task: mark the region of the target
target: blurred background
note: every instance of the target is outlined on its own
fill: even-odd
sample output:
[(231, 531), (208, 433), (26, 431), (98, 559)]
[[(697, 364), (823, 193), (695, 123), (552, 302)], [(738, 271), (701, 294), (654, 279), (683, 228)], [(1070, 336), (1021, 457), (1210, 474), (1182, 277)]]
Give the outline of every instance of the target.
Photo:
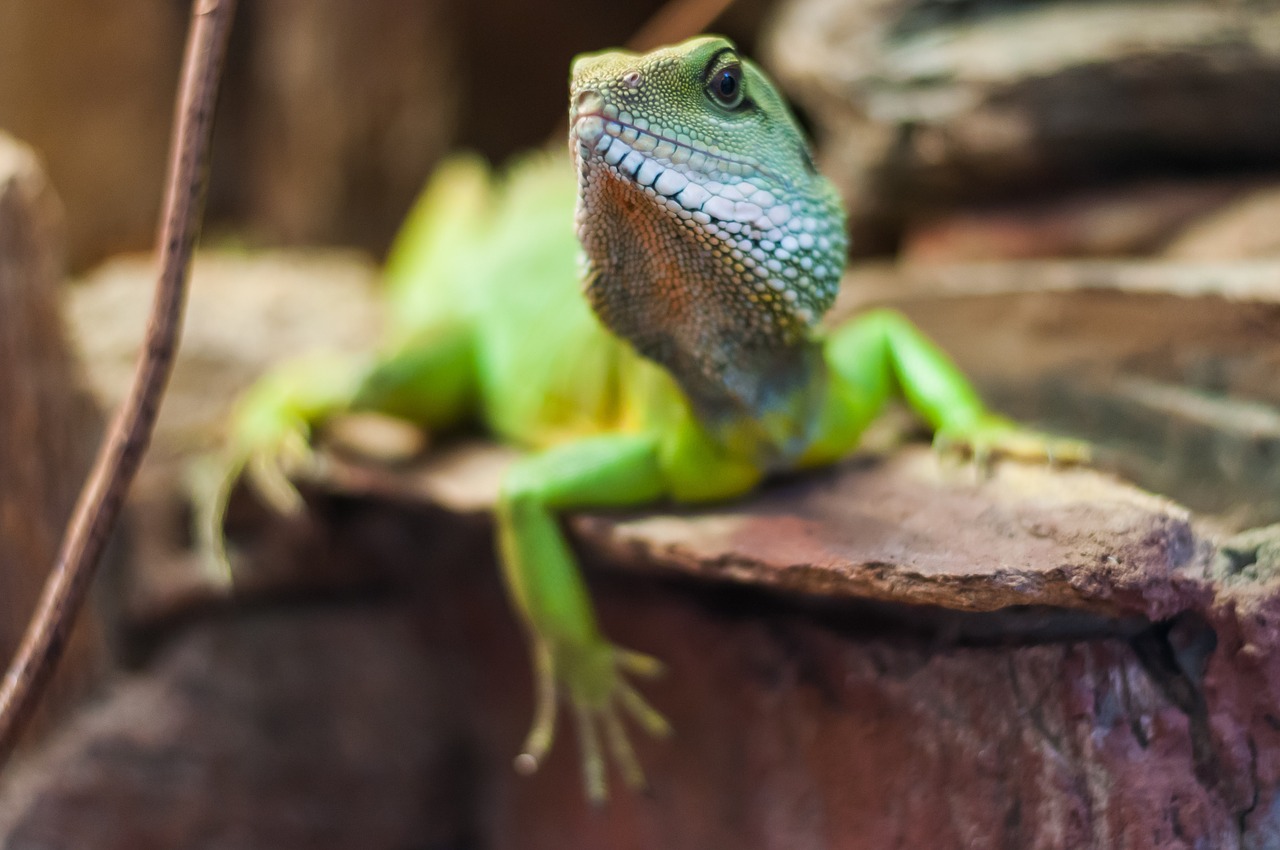
[[(62, 715), (121, 661), (141, 675), (94, 706), (0, 796), (0, 846), (60, 847), (71, 834), (103, 847), (568, 847), (554, 827), (522, 846), (520, 829), (546, 821), (539, 795), (564, 803), (590, 839), (594, 813), (581, 811), (574, 763), (566, 756), (543, 785), (514, 785), (508, 759), (528, 717), (523, 646), (497, 589), (487, 529), (470, 504), (452, 512), (392, 487), (316, 498), (311, 522), (261, 522), (247, 539), (254, 563), (231, 592), (195, 551), (187, 492), (207, 485), (191, 458), (216, 446), (232, 399), (272, 361), (320, 347), (365, 352), (378, 344), (377, 269), (406, 211), (438, 161), (459, 148), (479, 151), (496, 164), (527, 148), (562, 142), (571, 56), (629, 42), (650, 21), (706, 18), (775, 76), (813, 136), (818, 160), (847, 202), (853, 260), (836, 313), (885, 304), (902, 310), (953, 355), (995, 407), (1031, 424), (1093, 442), (1099, 468), (1189, 507), (1167, 542), (1170, 570), (1203, 542), (1280, 519), (1280, 0), (651, 0), (606, 4), (581, 0), (239, 0), (217, 118), (207, 215), (180, 361), (107, 578), (70, 651), (50, 712)], [(177, 0), (0, 0), (0, 654), (15, 646), (95, 447), (102, 419), (126, 388), (154, 286), (150, 264), (180, 58), (191, 4)], [(1006, 665), (1002, 648), (954, 664), (892, 632), (880, 648), (840, 649), (864, 675), (865, 729), (904, 712), (897, 683), (924, 669), (960, 705), (945, 719), (983, 717), (989, 691), (1022, 711), (1022, 693), (981, 677)], [(1096, 677), (1098, 706), (1138, 701), (1168, 707), (1125, 651), (1087, 644), (1085, 660), (1050, 649), (1026, 662), (1076, 721), (1069, 682)], [(694, 639), (684, 663), (714, 686), (725, 669), (765, 695), (797, 695), (808, 742), (826, 730), (802, 687), (819, 663), (780, 675), (748, 673), (810, 651), (741, 621), (746, 658), (707, 659)], [(988, 764), (985, 750), (941, 755), (919, 810), (884, 808), (900, 828), (933, 829), (911, 811), (965, 810), (951, 794), (1014, 798), (1029, 785), (1015, 777), (994, 791), (953, 778), (952, 764)], [(1014, 835), (1004, 846), (1061, 846), (1016, 837), (1023, 824), (1105, 821), (1116, 785), (1073, 816), (1060, 787), (1012, 821), (994, 813), (990, 833)], [(737, 738), (701, 763), (698, 706), (691, 706), (680, 758), (701, 789), (740, 774)], [(639, 595), (669, 615), (671, 641), (707, 633), (710, 648), (730, 645), (677, 595), (645, 585)], [(1003, 735), (1000, 755), (1034, 749), (1019, 727), (998, 725), (954, 740)], [(1061, 761), (1093, 779), (1092, 728)], [(711, 826), (750, 821), (757, 801), (734, 797)], [(1245, 806), (1214, 798), (1196, 810), (1245, 824)], [(1147, 749), (1151, 713), (1139, 713), (1125, 756)], [(881, 764), (914, 787), (914, 763), (895, 750)], [(604, 606), (625, 619), (632, 586)], [(1149, 808), (1139, 789), (1118, 818)], [(809, 824), (799, 803), (777, 820)], [(866, 832), (865, 843), (802, 845), (888, 848)], [(1164, 773), (1201, 776), (1181, 761)], [(889, 748), (914, 732), (888, 729)], [(421, 575), (428, 556), (444, 578)]]
[[(434, 164), (450, 149), (472, 148), (500, 162), (514, 152), (544, 144), (563, 122), (569, 61), (575, 53), (622, 44), (662, 5), (656, 0), (612, 5), (606, 14), (586, 3), (458, 2), (454, 0), (375, 0), (371, 2), (244, 2), (233, 33), (221, 100), (207, 218), (210, 235), (260, 245), (355, 245), (380, 256)], [(179, 0), (4, 2), (0, 6), (0, 126), (38, 149), (66, 206), (73, 268), (82, 271), (112, 254), (149, 248), (153, 238), (177, 75), (188, 10)], [(761, 0), (742, 0), (718, 24), (751, 48), (767, 9)]]
[[(1276, 203), (1280, 73), (1276, 4), (1268, 2), (1040, 2), (1025, 0), (737, 0), (712, 26), (767, 63), (815, 129), (823, 161), (851, 203), (855, 253), (937, 259), (1099, 255), (1225, 256), (1279, 251), (1268, 211)], [(430, 168), (448, 149), (475, 148), (496, 161), (545, 141), (561, 125), (568, 61), (575, 53), (624, 43), (662, 6), (657, 0), (610, 5), (607, 14), (588, 4), (403, 0), (288, 2), (246, 2), (233, 35), (219, 122), (208, 217), (210, 236), (257, 245), (354, 245), (380, 255)], [(150, 246), (187, 9), (182, 2), (3, 1), (0, 5), (0, 126), (39, 150), (66, 208), (72, 268), (81, 272), (109, 255)]]

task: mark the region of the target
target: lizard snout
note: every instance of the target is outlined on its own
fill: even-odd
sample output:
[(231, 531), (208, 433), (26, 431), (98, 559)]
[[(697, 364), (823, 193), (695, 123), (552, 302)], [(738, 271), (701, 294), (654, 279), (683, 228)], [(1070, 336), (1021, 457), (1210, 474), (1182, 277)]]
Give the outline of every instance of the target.
[(596, 90), (585, 89), (576, 93), (572, 99), (570, 112), (571, 130), (580, 143), (590, 146), (596, 143), (604, 134), (604, 123), (602, 115), (604, 100)]

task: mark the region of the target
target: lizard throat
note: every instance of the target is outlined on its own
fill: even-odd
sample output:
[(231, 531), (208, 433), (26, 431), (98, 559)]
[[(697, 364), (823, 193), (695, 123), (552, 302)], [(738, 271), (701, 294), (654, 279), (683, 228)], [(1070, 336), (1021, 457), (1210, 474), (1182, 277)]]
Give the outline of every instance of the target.
[[(706, 173), (700, 182), (667, 151), (639, 151), (624, 139), (603, 133), (595, 141), (575, 131), (579, 177), (577, 228), (587, 261), (585, 296), (603, 323), (644, 355), (667, 369), (706, 424), (727, 426), (747, 420), (780, 422), (783, 432), (762, 441), (782, 451), (793, 436), (790, 423), (808, 422), (811, 417), (791, 408), (808, 406), (821, 364), (809, 335), (810, 327), (834, 295), (837, 270), (830, 270), (830, 294), (813, 288), (813, 275), (807, 276), (809, 290), (787, 286), (802, 279), (798, 270), (792, 278), (770, 268), (767, 246), (778, 247), (788, 235), (798, 250), (802, 233), (816, 248), (818, 236), (804, 229), (804, 217), (791, 214), (779, 225), (757, 203), (752, 222), (713, 219), (704, 209), (688, 210), (679, 197), (689, 198), (688, 188), (712, 182)], [(675, 183), (673, 171), (685, 184), (669, 195), (662, 190)], [(611, 157), (616, 144), (628, 151)], [(800, 223), (795, 230), (786, 227), (793, 218)]]
[(591, 226), (589, 215), (593, 182), (615, 181), (630, 185), (647, 199), (655, 216), (663, 216), (685, 229), (714, 259), (719, 274), (738, 297), (752, 304), (782, 337), (806, 335), (834, 301), (846, 247), (841, 216), (831, 208), (834, 201), (830, 196), (813, 197), (759, 162), (689, 137), (677, 128), (667, 128), (604, 103), (599, 110), (574, 115), (572, 142), (579, 178), (578, 226), (580, 239)]

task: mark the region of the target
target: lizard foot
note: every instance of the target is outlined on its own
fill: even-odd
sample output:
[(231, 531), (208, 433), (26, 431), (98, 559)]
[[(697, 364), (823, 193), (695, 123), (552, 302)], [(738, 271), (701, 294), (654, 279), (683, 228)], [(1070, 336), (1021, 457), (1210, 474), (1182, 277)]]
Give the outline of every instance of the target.
[(945, 427), (937, 431), (934, 438), (934, 447), (940, 454), (955, 454), (972, 459), (979, 468), (988, 468), (994, 460), (1005, 458), (1021, 461), (1046, 461), (1051, 464), (1076, 465), (1089, 462), (1091, 455), (1090, 446), (1082, 441), (1057, 437), (1024, 428), (1009, 420), (989, 413), (972, 424), (961, 427)]
[(303, 509), (303, 498), (291, 478), (312, 472), (319, 467), (319, 460), (307, 438), (307, 429), (300, 427), (282, 433), (279, 441), (268, 446), (262, 445), (213, 460), (212, 482), (206, 485), (201, 481), (194, 485), (197, 525), (196, 532), (200, 547), (212, 570), (229, 578), (231, 570), (224, 525), (230, 499), (238, 481), (243, 475), (271, 509), (283, 515), (297, 514)]
[(515, 763), (516, 770), (526, 776), (537, 770), (553, 742), (558, 703), (561, 697), (566, 699), (576, 716), (586, 794), (593, 803), (603, 803), (607, 796), (606, 763), (601, 744), (602, 734), (610, 755), (628, 786), (638, 790), (645, 788), (645, 777), (623, 724), (623, 715), (628, 715), (652, 736), (661, 737), (669, 736), (671, 729), (665, 718), (648, 704), (626, 678), (627, 674), (648, 678), (660, 675), (663, 669), (661, 662), (647, 655), (619, 648), (600, 640), (588, 646), (550, 646), (547, 642), (537, 641), (534, 650), (534, 664), (537, 681), (537, 702), (533, 726)]
[(231, 417), (226, 448), (220, 457), (207, 464), (213, 471), (198, 477), (194, 495), (196, 507), (196, 532), (200, 548), (213, 571), (230, 577), (230, 564), (223, 527), (230, 498), (239, 479), (244, 476), (270, 508), (283, 515), (297, 514), (303, 507), (303, 500), (292, 479), (317, 473), (321, 462), (311, 443), (313, 421), (327, 399), (316, 400), (316, 392), (304, 388), (319, 384), (324, 375), (313, 361), (288, 364), (263, 378), (243, 395)]

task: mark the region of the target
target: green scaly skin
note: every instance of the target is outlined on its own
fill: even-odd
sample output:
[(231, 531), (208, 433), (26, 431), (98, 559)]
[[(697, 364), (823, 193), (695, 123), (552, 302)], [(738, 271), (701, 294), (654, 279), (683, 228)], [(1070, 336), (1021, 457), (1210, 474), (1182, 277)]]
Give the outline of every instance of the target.
[(642, 55), (610, 52), (578, 58), (572, 68), (570, 145), (576, 177), (563, 157), (533, 155), (496, 180), (474, 159), (459, 159), (443, 166), (404, 226), (387, 271), (390, 314), (398, 320), (386, 351), (366, 364), (310, 363), (284, 367), (247, 394), (233, 422), (228, 481), (244, 469), (285, 507), (293, 502), (284, 474), (303, 464), (313, 428), (336, 413), (376, 409), (440, 430), (475, 419), (500, 438), (530, 450), (506, 475), (496, 513), (500, 556), (507, 587), (527, 629), (539, 688), (534, 724), (516, 767), (534, 770), (552, 745), (557, 705), (567, 703), (577, 718), (587, 795), (605, 798), (604, 742), (629, 786), (645, 781), (622, 724), (625, 714), (655, 736), (667, 733), (667, 724), (626, 679), (658, 672), (657, 660), (613, 646), (603, 635), (557, 518), (562, 512), (590, 508), (729, 499), (747, 493), (770, 472), (831, 463), (853, 452), (864, 429), (891, 397), (902, 396), (935, 431), (937, 442), (984, 455), (1083, 459), (1082, 446), (1031, 434), (988, 412), (956, 367), (901, 316), (877, 310), (825, 335), (817, 324), (834, 299), (846, 252), (843, 213), (832, 186), (815, 170), (801, 131), (770, 80), (723, 38), (704, 37)]

